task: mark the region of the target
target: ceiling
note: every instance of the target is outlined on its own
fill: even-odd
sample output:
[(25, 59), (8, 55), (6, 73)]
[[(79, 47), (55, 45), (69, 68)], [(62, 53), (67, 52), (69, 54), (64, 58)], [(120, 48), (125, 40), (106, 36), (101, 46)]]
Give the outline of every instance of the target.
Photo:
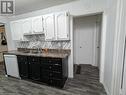
[(76, 0), (15, 0), (15, 13), (16, 15), (25, 13), (37, 10), (46, 8), (57, 5), (66, 3), (71, 2)]

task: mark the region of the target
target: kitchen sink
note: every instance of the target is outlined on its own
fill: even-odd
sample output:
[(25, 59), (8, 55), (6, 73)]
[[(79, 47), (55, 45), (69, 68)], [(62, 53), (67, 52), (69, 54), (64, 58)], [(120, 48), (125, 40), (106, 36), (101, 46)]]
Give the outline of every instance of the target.
[(35, 52), (36, 51), (30, 53), (37, 54), (42, 53), (37, 51)]
[(30, 53), (30, 51), (23, 51), (23, 53)]
[(38, 54), (43, 53), (36, 50), (31, 50), (33, 51), (27, 50), (23, 50), (25, 51), (20, 51), (18, 52), (25, 53), (29, 53), (34, 54)]

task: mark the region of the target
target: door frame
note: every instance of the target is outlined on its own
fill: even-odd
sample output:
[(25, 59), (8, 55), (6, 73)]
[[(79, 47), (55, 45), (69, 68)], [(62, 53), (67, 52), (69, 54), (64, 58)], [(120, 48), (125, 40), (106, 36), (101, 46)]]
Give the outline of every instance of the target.
[[(94, 15), (98, 14), (102, 14), (102, 21), (101, 25), (102, 23), (101, 28), (101, 44), (100, 48), (101, 46), (100, 51), (100, 62), (99, 60), (100, 64), (100, 74), (99, 72), (100, 78), (100, 82), (103, 83), (104, 81), (104, 71), (105, 57), (105, 53), (106, 39), (106, 29), (107, 19), (107, 15), (105, 11), (101, 11), (99, 12), (92, 13), (81, 15), (82, 16), (88, 16), (92, 15), (96, 14)], [(72, 18), (71, 24), (72, 28), (71, 26), (71, 35), (72, 35), (71, 39), (72, 37), (71, 42), (71, 57), (72, 55), (71, 59), (72, 61), (70, 62), (74, 63), (73, 58), (74, 60), (74, 41), (73, 40), (74, 38), (73, 31), (74, 33), (73, 28), (73, 23), (74, 25), (73, 20), (74, 17), (72, 15), (71, 20)]]
[(12, 41), (12, 37), (9, 35), (12, 35), (10, 31), (11, 30), (10, 27), (10, 23), (6, 20), (8, 19), (2, 18), (0, 18), (0, 23), (3, 23), (5, 26), (5, 31), (7, 43), (7, 46), (8, 50), (16, 50), (16, 48), (14, 42)]
[[(100, 32), (102, 32), (102, 19), (101, 20), (100, 22), (98, 21), (99, 18), (96, 20), (95, 27), (97, 27), (95, 28), (95, 31), (94, 31), (95, 33), (94, 33), (94, 39), (93, 39), (94, 43), (93, 43), (93, 52), (94, 52), (94, 55), (93, 55), (93, 62), (92, 63), (94, 62), (93, 66), (97, 66), (98, 67), (99, 66), (100, 69), (100, 67), (98, 63), (98, 61), (100, 63), (100, 58), (98, 59), (99, 56), (98, 56), (98, 53), (99, 53), (100, 56), (100, 48), (99, 47), (101, 47), (101, 33)], [(100, 43), (97, 43), (97, 41), (98, 39), (100, 40)], [(99, 28), (101, 29), (99, 33)], [(99, 24), (101, 24), (100, 27), (99, 27)], [(96, 46), (99, 44), (99, 47)], [(102, 14), (100, 14), (102, 18)], [(98, 48), (99, 48), (99, 52), (98, 52)], [(100, 36), (100, 37), (99, 36)], [(99, 38), (98, 38), (99, 37)]]

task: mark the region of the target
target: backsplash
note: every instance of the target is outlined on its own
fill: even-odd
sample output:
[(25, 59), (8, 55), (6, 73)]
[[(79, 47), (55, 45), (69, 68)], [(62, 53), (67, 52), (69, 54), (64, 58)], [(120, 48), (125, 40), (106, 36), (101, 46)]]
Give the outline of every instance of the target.
[(45, 41), (45, 36), (42, 34), (38, 34), (40, 35), (25, 35), (24, 38), (25, 41), (17, 41), (15, 42), (16, 46), (16, 48), (34, 48), (32, 49), (42, 48), (57, 49), (70, 49), (71, 45), (71, 41)]

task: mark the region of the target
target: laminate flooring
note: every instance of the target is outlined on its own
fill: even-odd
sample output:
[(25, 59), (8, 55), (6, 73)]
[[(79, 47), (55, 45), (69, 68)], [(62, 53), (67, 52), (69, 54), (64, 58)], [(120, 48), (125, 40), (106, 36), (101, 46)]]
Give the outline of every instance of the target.
[(78, 70), (78, 66), (75, 66), (74, 74), (74, 78), (72, 79), (68, 79), (63, 89), (60, 89), (44, 85), (35, 83), (29, 81), (23, 80), (18, 79), (9, 77), (5, 77), (4, 70), (4, 69), (3, 65), (0, 65), (0, 95), (107, 95), (102, 84), (99, 81), (99, 71), (97, 67), (94, 67), (90, 65), (80, 65), (79, 69)]

